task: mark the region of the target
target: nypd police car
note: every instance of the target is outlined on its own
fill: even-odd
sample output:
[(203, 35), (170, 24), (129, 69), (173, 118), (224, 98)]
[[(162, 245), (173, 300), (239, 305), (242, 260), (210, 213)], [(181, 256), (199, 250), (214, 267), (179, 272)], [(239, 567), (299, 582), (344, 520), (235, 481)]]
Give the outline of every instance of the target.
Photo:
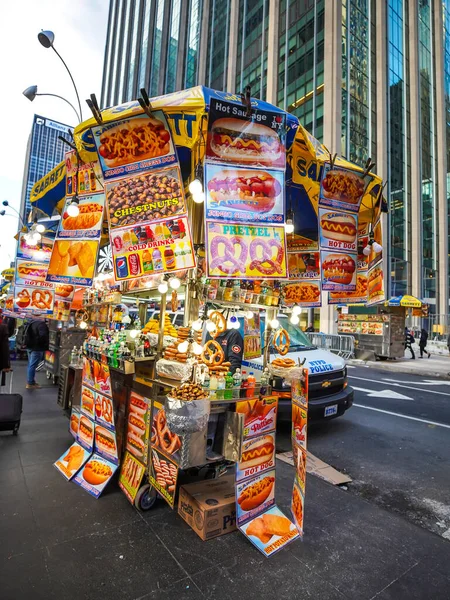
[[(291, 343), (287, 356), (296, 362), (306, 360), (303, 366), (309, 369), (309, 390), (308, 419), (313, 420), (329, 419), (343, 415), (353, 404), (353, 389), (348, 385), (346, 364), (342, 358), (327, 351), (322, 350), (312, 345), (308, 337), (299, 329), (283, 319), (282, 325), (289, 332)], [(291, 401), (290, 386), (279, 377), (275, 377), (272, 382), (274, 395), (279, 396), (279, 418), (291, 418)], [(263, 370), (263, 357), (251, 360), (243, 360), (242, 369), (248, 372), (253, 371), (258, 382)], [(271, 359), (273, 353), (271, 347)]]

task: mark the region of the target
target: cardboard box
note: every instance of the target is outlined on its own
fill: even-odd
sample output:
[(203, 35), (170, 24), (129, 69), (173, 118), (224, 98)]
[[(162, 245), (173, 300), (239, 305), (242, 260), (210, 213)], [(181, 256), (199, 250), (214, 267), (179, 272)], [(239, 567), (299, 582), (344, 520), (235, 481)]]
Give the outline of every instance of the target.
[(229, 475), (216, 479), (211, 479), (185, 485), (180, 488), (178, 507), (179, 514), (198, 535), (203, 540), (207, 540), (236, 530), (236, 517), (234, 475)]

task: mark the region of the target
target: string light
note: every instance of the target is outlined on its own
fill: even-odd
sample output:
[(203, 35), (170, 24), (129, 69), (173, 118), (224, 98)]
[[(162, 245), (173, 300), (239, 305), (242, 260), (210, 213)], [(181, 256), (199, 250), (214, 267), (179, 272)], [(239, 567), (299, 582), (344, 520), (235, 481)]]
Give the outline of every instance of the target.
[(85, 321), (81, 321), (79, 325), (80, 328), (82, 329), (86, 329), (87, 327), (87, 323)]
[(246, 313), (246, 317), (249, 319), (253, 318), (254, 315), (252, 311), (247, 311)]
[(377, 254), (381, 252), (383, 248), (382, 247), (379, 243), (375, 242), (374, 242), (372, 246), (373, 249), (376, 254)]
[(297, 306), (294, 306), (292, 310), (292, 314), (295, 315), (297, 315), (301, 314), (302, 310), (301, 307)]
[(192, 352), (196, 355), (200, 355), (203, 351), (203, 346), (197, 343), (198, 342), (193, 342), (192, 347)]
[(272, 329), (276, 329), (279, 328), (280, 324), (278, 320), (278, 319), (275, 318), (270, 321), (270, 325)]
[(205, 194), (202, 190), (201, 192), (198, 192), (192, 195), (193, 201), (198, 204), (204, 203), (205, 199)]
[(363, 254), (366, 256), (369, 256), (371, 251), (371, 247), (370, 246), (366, 246), (363, 250)]
[(46, 229), (44, 225), (40, 223), (39, 222), (36, 226), (36, 232), (40, 233), (40, 234), (44, 233)]
[(138, 336), (139, 332), (139, 330), (134, 329), (130, 331), (130, 337), (134, 339), (135, 338)]
[(287, 219), (285, 226), (285, 230), (287, 234), (292, 234), (294, 231), (294, 225), (292, 219)]
[(80, 212), (79, 207), (77, 202), (72, 201), (67, 208), (67, 212), (70, 217), (76, 217), (78, 216)]
[(168, 289), (168, 286), (166, 282), (164, 281), (158, 285), (158, 291), (162, 294), (163, 294), (167, 293)]
[(209, 333), (213, 333), (216, 329), (216, 327), (215, 323), (209, 320), (206, 323), (206, 329)]
[(180, 353), (187, 353), (189, 346), (189, 342), (186, 340), (179, 344), (177, 348)]
[(296, 315), (292, 314), (291, 318), (290, 319), (290, 323), (294, 325), (298, 325), (300, 321), (299, 317)]
[(178, 277), (174, 277), (169, 280), (169, 285), (171, 289), (175, 290), (179, 288), (181, 284), (181, 282), (179, 278)]
[(203, 187), (202, 182), (198, 179), (197, 178), (190, 182), (189, 186), (189, 190), (192, 195), (198, 194), (202, 192), (203, 192)]
[(197, 319), (199, 320), (194, 321), (191, 326), (194, 331), (201, 331), (203, 327), (203, 322), (201, 319)]

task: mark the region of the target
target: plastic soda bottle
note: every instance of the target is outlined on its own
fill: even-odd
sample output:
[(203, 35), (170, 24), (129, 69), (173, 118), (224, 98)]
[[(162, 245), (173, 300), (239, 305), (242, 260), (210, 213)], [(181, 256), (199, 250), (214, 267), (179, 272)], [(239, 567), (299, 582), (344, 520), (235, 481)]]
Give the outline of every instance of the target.
[(244, 371), (242, 371), (242, 376), (240, 397), (246, 397), (247, 393), (248, 383), (247, 373), (244, 369)]
[(225, 388), (224, 399), (232, 399), (233, 397), (233, 385), (234, 383), (232, 374), (229, 371), (226, 375), (225, 380)]
[(209, 394), (210, 390), (210, 379), (209, 372), (207, 371), (203, 380), (202, 387), (202, 388), (205, 392)]
[(209, 387), (210, 391), (210, 399), (213, 400), (217, 398), (217, 394), (218, 380), (216, 375), (212, 374), (210, 378), (210, 383)]
[(224, 375), (221, 373), (218, 378), (217, 381), (217, 399), (219, 400), (223, 400), (224, 398), (225, 389), (226, 383)]
[(241, 386), (242, 378), (241, 372), (239, 368), (237, 368), (233, 376), (233, 398), (235, 399), (239, 399)]
[(266, 395), (268, 391), (268, 387), (270, 379), (270, 375), (268, 369), (269, 368), (265, 368), (263, 373), (261, 377), (260, 386), (260, 395), (262, 396)]
[(253, 372), (250, 372), (247, 381), (247, 390), (246, 395), (249, 399), (250, 398), (254, 397), (255, 393), (256, 381), (256, 379)]

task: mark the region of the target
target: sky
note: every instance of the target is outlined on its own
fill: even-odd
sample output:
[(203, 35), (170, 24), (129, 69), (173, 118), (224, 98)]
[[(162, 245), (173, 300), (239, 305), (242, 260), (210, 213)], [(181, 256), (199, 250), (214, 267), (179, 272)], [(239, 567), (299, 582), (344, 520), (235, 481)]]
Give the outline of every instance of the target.
[[(38, 85), (38, 93), (53, 93), (64, 97), (77, 107), (75, 92), (69, 76), (62, 63), (52, 49), (47, 49), (40, 45), (37, 36), (41, 29), (54, 31), (55, 37), (54, 46), (61, 55), (71, 71), (79, 92), (84, 119), (88, 119), (91, 114), (85, 100), (91, 93), (95, 93), (100, 103), (104, 53), (109, 5), (109, 0), (12, 0), (0, 2), (0, 21), (3, 25), (0, 40), (0, 79), (1, 83), (0, 112), (2, 119), (0, 139), (0, 203), (5, 199), (18, 210), (20, 203), (26, 148), (34, 113), (72, 126), (76, 125), (74, 111), (64, 102), (56, 98), (37, 97), (32, 103), (21, 94), (30, 85)], [(7, 214), (0, 217), (0, 271), (9, 266), (10, 261), (14, 259), (16, 244), (14, 236), (18, 229), (17, 218), (13, 210), (6, 208)]]

